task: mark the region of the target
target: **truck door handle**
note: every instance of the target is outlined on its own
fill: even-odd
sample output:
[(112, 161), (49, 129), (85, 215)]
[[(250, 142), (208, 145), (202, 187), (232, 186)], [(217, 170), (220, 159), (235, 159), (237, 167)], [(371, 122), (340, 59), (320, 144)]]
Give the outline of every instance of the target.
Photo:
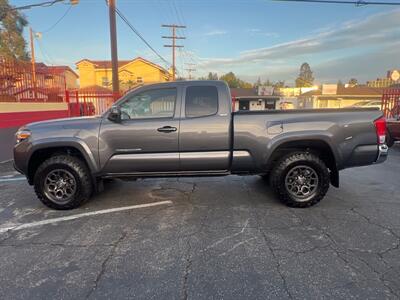
[(163, 126), (165, 127), (158, 128), (157, 131), (166, 133), (173, 132), (177, 131), (177, 128), (176, 127), (168, 126)]

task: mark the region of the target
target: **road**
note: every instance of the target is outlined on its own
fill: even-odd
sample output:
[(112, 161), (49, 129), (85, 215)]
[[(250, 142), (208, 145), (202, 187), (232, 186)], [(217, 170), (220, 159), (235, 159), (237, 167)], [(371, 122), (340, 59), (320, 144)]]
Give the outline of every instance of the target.
[(256, 176), (242, 177), (232, 176), (221, 178), (152, 179), (133, 182), (116, 181), (107, 184), (105, 191), (80, 208), (72, 211), (53, 211), (38, 203), (31, 186), (14, 174), (9, 164), (0, 164), (0, 299), (69, 299), (88, 298), (92, 299), (127, 298), (152, 299), (245, 299), (319, 299), (323, 298), (360, 299), (400, 299), (400, 189), (399, 185), (400, 163), (400, 144), (391, 150), (389, 160), (384, 164), (342, 171), (340, 189), (331, 188), (326, 198), (319, 205), (306, 209), (291, 209), (280, 204), (262, 179)]
[(18, 130), (18, 127), (12, 127), (10, 128), (0, 128), (0, 142), (1, 140), (0, 147), (0, 162), (6, 161), (12, 159), (12, 152), (13, 146), (15, 143), (14, 133)]

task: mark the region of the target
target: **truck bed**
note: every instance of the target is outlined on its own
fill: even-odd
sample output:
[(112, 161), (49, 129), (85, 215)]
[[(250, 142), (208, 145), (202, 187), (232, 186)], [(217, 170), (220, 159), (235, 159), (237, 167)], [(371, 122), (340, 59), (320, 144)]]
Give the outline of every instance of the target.
[[(356, 108), (346, 108), (342, 109), (315, 109), (293, 110), (246, 111), (233, 112), (233, 151), (242, 151), (242, 156), (233, 158), (233, 170), (245, 170), (251, 164), (255, 171), (268, 169), (268, 162), (271, 155), (277, 147), (294, 146), (297, 142), (303, 146), (318, 140), (331, 149), (335, 158), (338, 169), (371, 164), (377, 159), (378, 151), (377, 139), (374, 121), (382, 116), (382, 112), (375, 108), (360, 109)], [(244, 158), (243, 152), (248, 152), (248, 157)]]

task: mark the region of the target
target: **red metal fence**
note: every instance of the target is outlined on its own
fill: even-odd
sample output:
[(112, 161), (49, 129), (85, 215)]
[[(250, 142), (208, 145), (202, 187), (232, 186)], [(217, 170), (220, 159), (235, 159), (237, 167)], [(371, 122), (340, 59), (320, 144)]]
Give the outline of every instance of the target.
[[(0, 102), (5, 102), (9, 103), (18, 102), (33, 102), (37, 103), (58, 102), (67, 102), (68, 116), (87, 116), (101, 114), (109, 108), (119, 96), (114, 94), (106, 89), (96, 90), (66, 90), (66, 83), (65, 74), (55, 72), (53, 68), (48, 67), (42, 63), (37, 63), (33, 66), (31, 62), (0, 57)], [(42, 119), (46, 119), (45, 115)]]
[(65, 86), (65, 77), (52, 71), (45, 65), (41, 63), (36, 63), (34, 67), (30, 62), (0, 57), (0, 102), (64, 102)]
[(108, 93), (92, 91), (81, 92), (77, 90), (78, 91), (66, 91), (66, 99), (69, 108), (70, 116), (85, 116), (98, 115), (104, 113), (114, 102), (118, 98), (112, 92)]
[(383, 111), (386, 118), (395, 118), (399, 116), (400, 114), (400, 89), (398, 88), (391, 88), (384, 90), (382, 97), (382, 111)]

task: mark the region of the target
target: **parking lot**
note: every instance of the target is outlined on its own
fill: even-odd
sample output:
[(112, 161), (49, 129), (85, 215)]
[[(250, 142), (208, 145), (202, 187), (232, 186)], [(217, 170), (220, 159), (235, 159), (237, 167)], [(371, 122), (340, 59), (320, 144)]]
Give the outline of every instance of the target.
[(236, 176), (174, 179), (151, 179), (132, 182), (116, 181), (108, 183), (104, 192), (94, 197), (81, 208), (70, 211), (56, 211), (48, 209), (37, 200), (32, 187), (13, 171), (10, 163), (0, 164), (0, 299), (40, 298), (67, 299), (90, 298), (195, 299), (227, 298), (276, 299), (319, 299), (323, 298), (360, 299), (399, 299), (400, 292), (400, 144), (391, 149), (390, 157), (384, 164), (342, 171), (340, 189), (331, 188), (326, 198), (317, 206), (306, 209), (293, 209), (285, 207), (277, 201), (264, 180), (257, 176), (240, 177)]

